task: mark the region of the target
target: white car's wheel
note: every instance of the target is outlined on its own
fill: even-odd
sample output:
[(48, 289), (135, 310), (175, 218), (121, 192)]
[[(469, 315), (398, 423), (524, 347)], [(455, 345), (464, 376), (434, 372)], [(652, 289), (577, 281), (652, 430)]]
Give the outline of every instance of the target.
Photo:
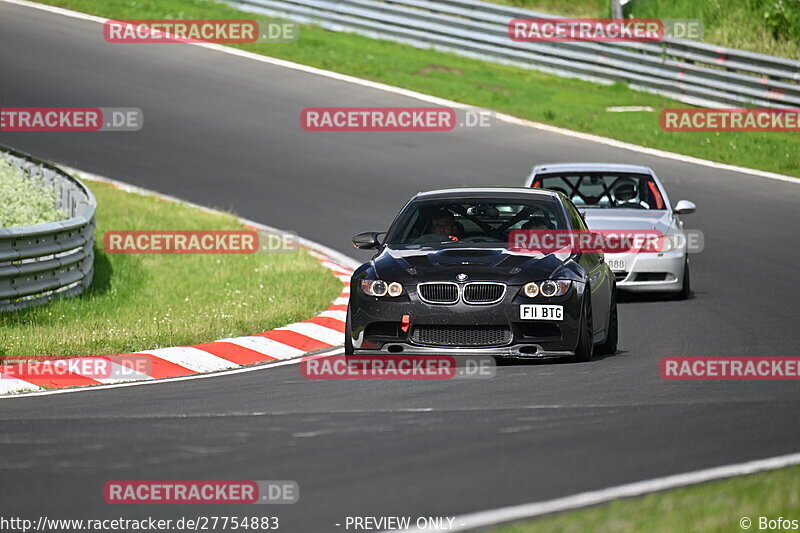
[(681, 291), (676, 294), (676, 300), (684, 300), (688, 299), (691, 293), (690, 280), (690, 272), (689, 263), (687, 258), (685, 263), (683, 277), (683, 282), (682, 286)]

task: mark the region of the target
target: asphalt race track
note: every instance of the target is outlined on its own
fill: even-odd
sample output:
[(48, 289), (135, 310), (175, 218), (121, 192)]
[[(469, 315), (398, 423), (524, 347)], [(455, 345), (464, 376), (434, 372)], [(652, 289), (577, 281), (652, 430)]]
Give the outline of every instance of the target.
[[(697, 203), (698, 213), (686, 217), (689, 227), (704, 231), (707, 249), (691, 258), (694, 299), (682, 302), (630, 298), (620, 305), (620, 353), (585, 364), (533, 364), (500, 366), (495, 379), (478, 381), (330, 381), (302, 379), (297, 365), (216, 378), (51, 396), (0, 400), (0, 513), (4, 516), (79, 518), (279, 515), (283, 532), (336, 532), (347, 515), (449, 516), (549, 498), (692, 470), (794, 452), (800, 448), (797, 382), (666, 382), (659, 377), (658, 362), (664, 356), (798, 355), (797, 299), (800, 295), (798, 236), (800, 193), (798, 185), (658, 158), (500, 122), (488, 130), (435, 133), (309, 133), (299, 127), (300, 110), (309, 106), (420, 106), (417, 100), (196, 47), (177, 45), (113, 45), (103, 41), (99, 25), (0, 2), (0, 106), (133, 106), (144, 110), (144, 129), (131, 133), (0, 133), (0, 143), (41, 157), (215, 207), (232, 208), (245, 217), (292, 231), (365, 261), (369, 256), (352, 248), (349, 238), (360, 231), (385, 229), (394, 213), (418, 190), (455, 185), (520, 184), (533, 164), (576, 160), (624, 162), (651, 165), (663, 180), (674, 202), (684, 197)], [(300, 483), (300, 503), (281, 506), (110, 506), (102, 500), (102, 484), (112, 479), (291, 479)]]

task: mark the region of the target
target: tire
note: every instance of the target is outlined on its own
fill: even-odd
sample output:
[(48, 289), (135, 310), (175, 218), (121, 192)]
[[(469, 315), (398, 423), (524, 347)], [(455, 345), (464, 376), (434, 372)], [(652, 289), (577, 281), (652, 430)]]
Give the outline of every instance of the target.
[(591, 308), (589, 287), (587, 285), (583, 301), (583, 307), (580, 321), (581, 327), (573, 361), (578, 362), (588, 362), (592, 360), (594, 347), (593, 340), (592, 313)]
[(350, 314), (350, 310), (348, 305), (348, 309), (346, 317), (345, 333), (344, 348), (344, 355), (354, 355), (354, 348), (352, 340), (352, 334)]
[(681, 291), (676, 294), (675, 299), (678, 300), (686, 300), (690, 297), (691, 293), (690, 282), (690, 272), (688, 258), (687, 258), (685, 263), (683, 281), (682, 287)]
[(616, 285), (613, 290), (610, 311), (609, 322), (606, 339), (603, 343), (594, 348), (598, 354), (607, 355), (612, 355), (616, 353), (618, 345), (618, 324), (617, 301), (617, 296)]

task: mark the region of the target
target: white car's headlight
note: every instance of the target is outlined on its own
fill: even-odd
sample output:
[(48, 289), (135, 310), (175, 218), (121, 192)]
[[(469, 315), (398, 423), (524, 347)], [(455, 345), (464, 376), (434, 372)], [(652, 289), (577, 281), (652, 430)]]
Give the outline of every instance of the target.
[(682, 247), (682, 243), (686, 241), (681, 234), (672, 233), (664, 236), (661, 240), (661, 247), (660, 252), (665, 253), (678, 250)]

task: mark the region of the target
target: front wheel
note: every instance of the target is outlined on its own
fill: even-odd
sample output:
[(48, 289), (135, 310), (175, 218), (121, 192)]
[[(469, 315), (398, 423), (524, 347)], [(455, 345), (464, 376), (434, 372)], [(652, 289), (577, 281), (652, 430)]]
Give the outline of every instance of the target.
[(344, 351), (344, 355), (354, 355), (354, 348), (352, 340), (352, 334), (350, 312), (349, 305), (347, 310), (345, 329)]
[(683, 278), (683, 282), (682, 286), (681, 291), (676, 294), (675, 299), (678, 300), (685, 300), (689, 298), (691, 293), (690, 282), (690, 272), (688, 259), (687, 257), (685, 264)]
[(589, 287), (586, 286), (580, 322), (581, 325), (579, 335), (578, 343), (575, 350), (575, 354), (573, 360), (577, 362), (588, 362), (592, 360), (593, 354), (593, 331), (592, 316)]
[(617, 293), (615, 286), (612, 294), (611, 305), (609, 312), (609, 322), (607, 332), (606, 340), (601, 344), (596, 347), (597, 353), (605, 355), (612, 355), (616, 353), (618, 345), (618, 324), (617, 301)]

